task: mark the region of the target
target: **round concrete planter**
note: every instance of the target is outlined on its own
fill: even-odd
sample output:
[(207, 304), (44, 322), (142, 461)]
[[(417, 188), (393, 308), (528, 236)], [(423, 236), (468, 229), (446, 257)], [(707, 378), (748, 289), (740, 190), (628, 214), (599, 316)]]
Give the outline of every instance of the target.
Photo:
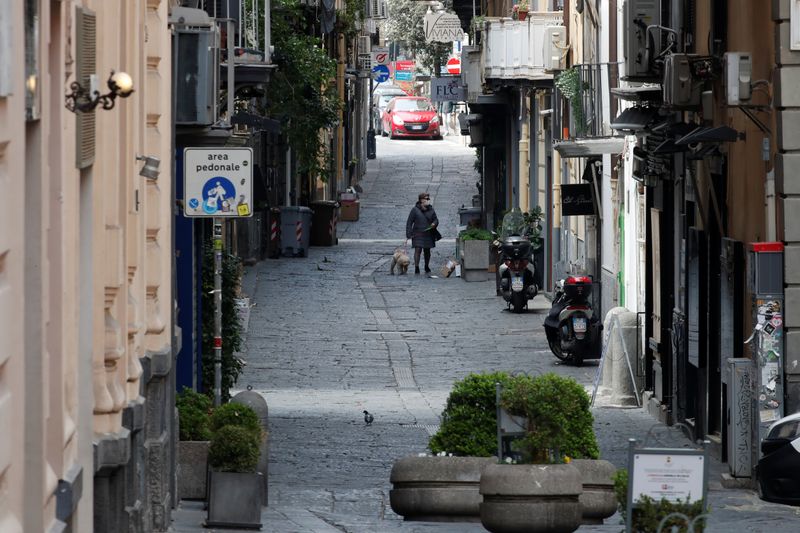
[(617, 500), (614, 492), (613, 479), (616, 469), (610, 462), (603, 460), (576, 459), (570, 463), (581, 472), (583, 491), (579, 499), (582, 507), (582, 524), (602, 524), (604, 519), (613, 515), (617, 508)]
[(491, 533), (566, 533), (574, 531), (581, 525), (581, 510), (579, 499), (582, 488), (580, 472), (570, 464), (558, 464), (556, 465), (491, 465), (484, 470), (481, 477), (480, 490), (483, 500), (480, 506), (481, 523)]
[(390, 502), (392, 510), (406, 520), (455, 522), (479, 520), (479, 506), (481, 502), (479, 487), (482, 469), (495, 463), (495, 458), (461, 457), (407, 457), (396, 461), (392, 469), (390, 478), (393, 488), (390, 492)]

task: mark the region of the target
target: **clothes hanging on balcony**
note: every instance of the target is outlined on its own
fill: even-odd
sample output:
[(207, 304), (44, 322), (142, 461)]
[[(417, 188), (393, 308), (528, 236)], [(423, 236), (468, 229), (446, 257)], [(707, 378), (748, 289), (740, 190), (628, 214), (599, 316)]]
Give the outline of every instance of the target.
[(322, 33), (327, 34), (333, 32), (336, 20), (335, 0), (322, 0), (322, 10), (320, 20)]

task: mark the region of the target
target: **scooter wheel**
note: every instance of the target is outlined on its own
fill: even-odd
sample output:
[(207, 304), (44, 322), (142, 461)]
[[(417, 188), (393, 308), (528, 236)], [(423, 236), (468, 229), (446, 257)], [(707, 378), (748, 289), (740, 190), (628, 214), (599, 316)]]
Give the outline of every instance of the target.
[(556, 340), (548, 340), (549, 346), (551, 350), (555, 357), (562, 361), (567, 362), (568, 358), (569, 357), (565, 356), (561, 348), (560, 341)]
[(524, 294), (520, 292), (516, 292), (511, 295), (511, 303), (514, 313), (522, 313), (527, 303), (526, 299)]

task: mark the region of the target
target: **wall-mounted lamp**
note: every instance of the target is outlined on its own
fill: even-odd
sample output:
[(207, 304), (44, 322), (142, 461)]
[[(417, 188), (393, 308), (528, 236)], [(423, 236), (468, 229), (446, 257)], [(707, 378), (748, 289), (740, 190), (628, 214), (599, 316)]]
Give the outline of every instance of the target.
[(133, 91), (133, 82), (130, 76), (124, 72), (120, 72), (116, 73), (112, 70), (107, 83), (110, 92), (102, 96), (98, 90), (87, 89), (81, 86), (79, 82), (75, 81), (70, 84), (71, 93), (66, 95), (65, 100), (65, 107), (72, 112), (89, 112), (95, 109), (98, 105), (102, 105), (102, 108), (108, 110), (113, 108), (117, 97), (127, 98)]
[(156, 180), (158, 179), (160, 172), (158, 168), (160, 164), (160, 159), (152, 156), (137, 156), (136, 160), (146, 162), (139, 172), (139, 175), (147, 179)]

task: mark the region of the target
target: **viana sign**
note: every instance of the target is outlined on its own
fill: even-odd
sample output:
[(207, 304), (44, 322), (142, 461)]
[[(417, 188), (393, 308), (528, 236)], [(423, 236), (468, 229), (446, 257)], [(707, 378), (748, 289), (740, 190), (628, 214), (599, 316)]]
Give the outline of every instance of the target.
[(436, 42), (449, 43), (455, 41), (462, 41), (464, 38), (464, 34), (459, 17), (455, 14), (442, 12), (427, 12), (424, 18), (424, 33), (426, 42)]

